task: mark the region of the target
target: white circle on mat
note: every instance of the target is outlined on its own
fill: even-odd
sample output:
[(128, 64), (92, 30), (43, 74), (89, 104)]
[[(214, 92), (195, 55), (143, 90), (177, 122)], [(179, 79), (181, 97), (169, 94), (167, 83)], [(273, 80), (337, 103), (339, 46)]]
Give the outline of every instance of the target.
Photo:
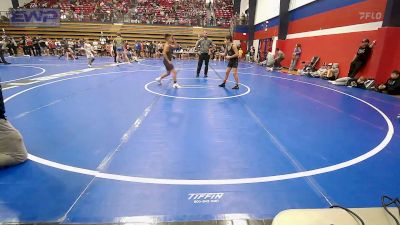
[(46, 70), (44, 68), (36, 66), (25, 65), (21, 65), (16, 64), (12, 65), (8, 65), (7, 67), (20, 67), (29, 68), (33, 68), (41, 70), (42, 71), (33, 75), (30, 75), (25, 77), (9, 80), (8, 80), (0, 82), (0, 84), (13, 82), (26, 79), (39, 76), (46, 72)]
[[(285, 180), (300, 178), (327, 173), (350, 167), (374, 156), (383, 150), (390, 142), (394, 134), (394, 127), (388, 116), (375, 106), (368, 102), (359, 98), (341, 91), (328, 87), (303, 81), (286, 78), (260, 74), (255, 74), (247, 73), (247, 74), (286, 80), (292, 82), (297, 82), (329, 90), (352, 98), (370, 107), (379, 113), (383, 117), (387, 124), (387, 132), (385, 137), (377, 146), (365, 153), (353, 159), (329, 166), (305, 171), (270, 176), (249, 178), (229, 179), (202, 180), (188, 179), (182, 179), (152, 178), (128, 176), (108, 173), (62, 164), (29, 154), (28, 158), (33, 161), (47, 166), (65, 171), (92, 176), (99, 178), (120, 181), (139, 183), (152, 184), (175, 185), (232, 185), (258, 183), (262, 183)], [(92, 76), (105, 75), (115, 73), (122, 73), (127, 71), (122, 71), (120, 72), (102, 73), (66, 78), (38, 85), (19, 92), (5, 99), (6, 102), (22, 94), (37, 88), (64, 81)]]
[[(157, 81), (153, 81), (148, 83), (145, 85), (145, 90), (156, 95), (162, 96), (164, 97), (180, 99), (197, 100), (219, 100), (235, 98), (243, 96), (249, 94), (251, 91), (250, 87), (241, 83), (239, 83), (239, 85), (246, 88), (246, 92), (243, 93), (230, 96), (218, 97), (191, 97), (179, 96), (169, 95), (157, 92), (150, 89), (149, 86), (152, 84), (157, 83)], [(181, 78), (177, 80), (197, 80), (200, 78)], [(215, 80), (220, 81), (220, 79), (207, 78), (207, 80)], [(227, 81), (227, 82), (235, 84), (235, 83), (231, 81)]]

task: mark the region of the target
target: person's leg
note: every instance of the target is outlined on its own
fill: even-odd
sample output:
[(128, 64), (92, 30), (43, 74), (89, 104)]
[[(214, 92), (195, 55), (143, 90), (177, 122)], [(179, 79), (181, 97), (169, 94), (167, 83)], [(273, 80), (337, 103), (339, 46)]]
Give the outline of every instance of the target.
[(13, 52), (12, 46), (11, 45), (7, 45), (9, 55), (12, 56), (14, 55)]
[(34, 54), (32, 55), (37, 56), (37, 54), (34, 48), (34, 46), (30, 46), (30, 51)]
[(340, 78), (332, 82), (332, 84), (340, 86), (342, 86), (346, 85), (349, 80), (353, 78), (347, 77), (342, 77), (344, 78)]
[(115, 45), (113, 48), (113, 53), (114, 63), (117, 63), (117, 53)]
[(280, 59), (278, 59), (275, 61), (274, 68), (278, 69), (282, 67), (281, 65), (281, 61), (283, 60)]
[(354, 78), (362, 68), (364, 65), (364, 63), (360, 61), (354, 60), (356, 61), (352, 61), (352, 63), (350, 65), (349, 74), (348, 72), (348, 77)]
[(204, 76), (207, 77), (208, 77), (208, 68), (209, 64), (210, 56), (209, 54), (205, 54), (205, 63)]
[(354, 71), (356, 62), (354, 61), (352, 61), (350, 65), (350, 68), (348, 73), (348, 77), (354, 77), (355, 76)]
[(120, 63), (120, 53), (117, 49), (116, 56), (116, 62), (119, 63)]
[(235, 81), (237, 85), (239, 84), (238, 69), (239, 68), (233, 68), (233, 73)]
[(227, 81), (229, 77), (230, 73), (232, 69), (232, 67), (227, 67), (223, 83), (218, 86), (223, 87), (225, 87)]
[(197, 73), (196, 75), (198, 78), (202, 67), (203, 61), (203, 54), (200, 54), (199, 57), (198, 62)]
[(177, 71), (174, 69), (171, 70), (173, 82), (174, 84), (177, 83)]
[(298, 57), (294, 57), (292, 60), (291, 66), (290, 70), (292, 71), (296, 69), (296, 66), (299, 59)]
[(0, 50), (0, 58), (2, 62), (2, 63), (6, 64), (9, 63), (5, 60), (3, 50)]
[(36, 46), (37, 55), (42, 56), (41, 48), (38, 46)]
[(359, 72), (363, 67), (364, 65), (364, 63), (360, 61), (356, 61), (354, 66), (352, 76), (350, 76), (348, 77), (354, 78)]
[(168, 71), (164, 73), (160, 76), (160, 80), (164, 79), (164, 78), (169, 76), (170, 75), (170, 71)]

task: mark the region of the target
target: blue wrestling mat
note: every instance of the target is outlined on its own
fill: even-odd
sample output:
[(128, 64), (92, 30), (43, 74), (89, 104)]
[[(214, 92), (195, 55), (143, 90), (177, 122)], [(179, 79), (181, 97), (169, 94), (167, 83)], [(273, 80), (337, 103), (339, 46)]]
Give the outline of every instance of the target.
[(400, 196), (400, 174), (400, 124), (395, 117), (400, 111), (400, 100), (394, 97), (359, 89), (333, 86), (323, 80), (287, 75), (277, 72), (267, 72), (257, 65), (245, 63), (239, 65), (240, 90), (232, 90), (233, 83), (228, 83), (226, 89), (218, 87), (224, 75), (226, 63), (210, 61), (209, 79), (195, 78), (196, 61), (174, 61), (181, 89), (173, 89), (170, 80), (165, 80), (161, 86), (154, 81), (164, 70), (161, 60), (147, 60), (137, 63), (114, 66), (111, 58), (98, 58), (91, 69), (87, 69), (86, 60), (67, 61), (49, 57), (35, 58), (9, 58), (13, 64), (0, 67), (8, 119), (23, 134), (29, 153), (29, 161), (17, 167), (0, 170), (0, 222), (112, 223), (142, 221), (159, 222), (205, 220), (217, 220), (229, 218), (271, 219), (282, 210), (301, 208), (326, 208), (335, 203), (348, 207), (369, 207), (380, 206), (380, 195)]

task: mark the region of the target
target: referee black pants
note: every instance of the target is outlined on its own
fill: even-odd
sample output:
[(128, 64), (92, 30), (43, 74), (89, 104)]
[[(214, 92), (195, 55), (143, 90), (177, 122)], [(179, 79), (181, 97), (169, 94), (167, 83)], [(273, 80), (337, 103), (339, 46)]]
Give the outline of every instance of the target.
[(203, 61), (205, 61), (205, 65), (204, 74), (205, 75), (207, 76), (208, 72), (208, 68), (209, 62), (210, 57), (208, 53), (201, 53), (199, 56), (199, 58), (197, 70), (197, 76), (199, 76), (203, 63)]

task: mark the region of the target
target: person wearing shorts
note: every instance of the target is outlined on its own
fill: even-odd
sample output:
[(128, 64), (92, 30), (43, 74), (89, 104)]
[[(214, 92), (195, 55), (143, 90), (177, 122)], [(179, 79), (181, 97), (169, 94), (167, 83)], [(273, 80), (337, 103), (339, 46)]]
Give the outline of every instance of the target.
[(88, 67), (91, 68), (92, 66), (93, 61), (95, 60), (93, 47), (92, 46), (89, 42), (89, 40), (86, 40), (85, 45), (84, 43), (84, 48), (88, 61)]
[(123, 38), (122, 38), (120, 33), (118, 33), (116, 38), (114, 40), (114, 44), (116, 52), (115, 51), (117, 64), (119, 64), (120, 63), (122, 58), (123, 58), (124, 48), (124, 42)]
[(169, 34), (165, 34), (165, 38), (166, 42), (164, 45), (163, 51), (163, 55), (164, 59), (163, 58), (163, 63), (167, 71), (155, 80), (161, 85), (162, 79), (163, 79), (168, 76), (172, 73), (173, 79), (173, 88), (180, 88), (180, 86), (177, 82), (177, 73), (172, 62), (172, 54), (173, 50), (177, 45), (173, 36), (174, 35)]
[(228, 61), (228, 65), (226, 71), (225, 78), (222, 84), (218, 85), (221, 87), (225, 87), (231, 71), (233, 69), (234, 78), (236, 83), (236, 85), (231, 89), (235, 89), (235, 90), (239, 89), (239, 85), (238, 70), (237, 71), (239, 59), (238, 58), (239, 54), (237, 46), (233, 43), (233, 39), (232, 36), (228, 36), (225, 38), (226, 48), (226, 58)]

